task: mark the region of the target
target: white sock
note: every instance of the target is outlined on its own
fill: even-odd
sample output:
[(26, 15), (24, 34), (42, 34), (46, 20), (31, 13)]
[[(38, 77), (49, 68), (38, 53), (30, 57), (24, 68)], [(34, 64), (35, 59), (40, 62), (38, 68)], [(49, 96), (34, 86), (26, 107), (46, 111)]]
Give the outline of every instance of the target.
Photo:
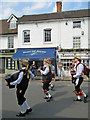
[(77, 96), (79, 100), (81, 99), (80, 95)]
[(24, 114), (24, 109), (23, 105), (24, 104), (20, 105), (21, 113)]
[(82, 91), (83, 92), (83, 96), (86, 97), (86, 94)]
[(24, 103), (27, 109), (30, 109), (30, 107), (27, 102), (26, 100)]
[(49, 84), (51, 87), (51, 82)]
[(48, 95), (48, 97), (51, 97), (50, 93), (48, 92), (50, 91), (47, 91)]
[(46, 95), (47, 98), (50, 96)]
[(53, 84), (51, 84), (51, 87), (53, 87)]
[(49, 85), (52, 87), (53, 87), (53, 85), (50, 81)]

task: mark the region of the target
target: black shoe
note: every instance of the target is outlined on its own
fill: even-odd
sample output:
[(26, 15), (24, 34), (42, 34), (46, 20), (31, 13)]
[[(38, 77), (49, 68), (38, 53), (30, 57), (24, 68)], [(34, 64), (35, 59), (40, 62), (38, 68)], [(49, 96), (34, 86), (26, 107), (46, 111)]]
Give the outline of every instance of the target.
[(28, 109), (27, 109), (25, 113), (25, 114), (29, 114), (32, 110), (32, 108)]
[(84, 96), (84, 103), (87, 103), (87, 99), (88, 95), (87, 94), (85, 98)]
[(48, 97), (47, 102), (50, 102), (51, 98), (52, 100), (52, 95), (51, 97)]
[(83, 101), (80, 99), (75, 99), (72, 101)]
[(20, 117), (24, 117), (25, 115), (25, 113), (21, 113), (21, 112), (15, 116)]

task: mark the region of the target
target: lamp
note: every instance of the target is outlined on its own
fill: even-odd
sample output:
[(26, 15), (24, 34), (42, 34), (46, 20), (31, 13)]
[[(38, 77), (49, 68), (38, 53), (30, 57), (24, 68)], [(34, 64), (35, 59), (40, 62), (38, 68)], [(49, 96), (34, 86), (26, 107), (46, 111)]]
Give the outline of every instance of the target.
[(68, 25), (67, 20), (65, 24)]

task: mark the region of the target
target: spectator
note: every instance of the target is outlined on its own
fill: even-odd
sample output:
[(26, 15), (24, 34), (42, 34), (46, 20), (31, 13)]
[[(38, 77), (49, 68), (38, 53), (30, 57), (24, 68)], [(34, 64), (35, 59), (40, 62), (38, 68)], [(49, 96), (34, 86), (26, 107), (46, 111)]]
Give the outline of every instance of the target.
[(62, 66), (63, 68), (61, 61), (60, 61), (57, 67), (58, 69), (58, 76), (62, 77), (60, 76), (62, 76)]
[(35, 77), (36, 77), (36, 68), (35, 61), (33, 61), (33, 64), (31, 66), (31, 70)]
[(55, 68), (53, 64), (52, 66), (52, 78), (54, 78), (53, 82), (54, 80), (55, 82)]

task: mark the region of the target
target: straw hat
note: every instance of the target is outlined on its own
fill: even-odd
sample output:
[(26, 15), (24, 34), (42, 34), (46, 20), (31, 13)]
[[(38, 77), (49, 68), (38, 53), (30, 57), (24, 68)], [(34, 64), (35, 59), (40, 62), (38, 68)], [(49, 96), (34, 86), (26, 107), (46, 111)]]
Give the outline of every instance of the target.
[(50, 64), (50, 60), (52, 59), (49, 58), (45, 58), (44, 61), (49, 64)]
[(77, 59), (81, 60), (81, 56), (76, 56), (75, 59)]

